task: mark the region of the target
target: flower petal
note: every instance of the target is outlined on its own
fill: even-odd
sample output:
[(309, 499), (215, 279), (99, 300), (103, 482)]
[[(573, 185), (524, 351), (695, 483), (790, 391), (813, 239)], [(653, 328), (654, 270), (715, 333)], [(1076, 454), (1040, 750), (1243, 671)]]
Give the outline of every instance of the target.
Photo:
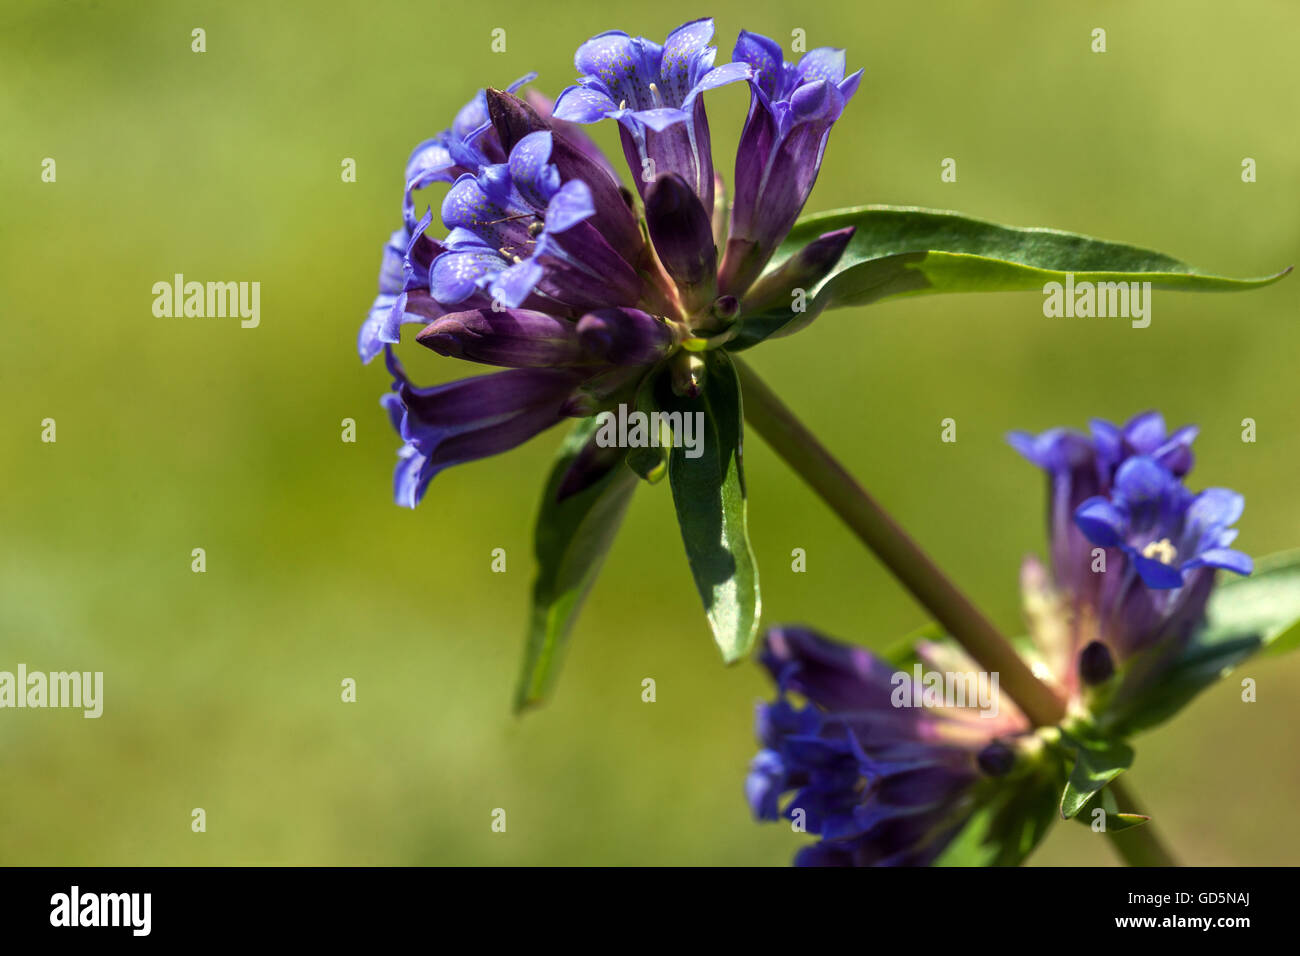
[(1075, 523), (1093, 543), (1105, 547), (1119, 547), (1123, 542), (1128, 529), (1128, 515), (1108, 499), (1099, 496), (1088, 499), (1078, 506), (1074, 515)]

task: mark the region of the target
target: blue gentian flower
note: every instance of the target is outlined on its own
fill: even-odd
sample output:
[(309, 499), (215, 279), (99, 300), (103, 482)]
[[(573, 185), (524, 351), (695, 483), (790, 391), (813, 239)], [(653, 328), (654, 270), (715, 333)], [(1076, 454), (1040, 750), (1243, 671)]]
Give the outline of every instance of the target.
[[(1047, 664), (1048, 675), (1069, 698), (1079, 694), (1100, 675), (1148, 650), (1171, 659), (1203, 618), (1217, 567), (1248, 575), (1253, 568), (1249, 557), (1230, 548), (1244, 503), (1240, 494), (1217, 487), (1194, 494), (1182, 483), (1194, 464), (1191, 446), (1197, 431), (1191, 425), (1170, 433), (1158, 412), (1144, 412), (1121, 427), (1105, 421), (1092, 421), (1089, 435), (1058, 427), (1035, 437), (1021, 432), (1008, 436), (1013, 447), (1048, 474), (1051, 571), (1028, 559), (1021, 578), (1031, 633)], [(1146, 683), (1156, 679), (1158, 669), (1147, 668)], [(1092, 664), (1083, 666), (1086, 651)]]
[(738, 150), (728, 244), (721, 270), (721, 287), (724, 292), (737, 292), (751, 285), (796, 220), (815, 184), (830, 131), (859, 85), (862, 70), (845, 77), (845, 54), (841, 49), (819, 48), (807, 52), (795, 66), (784, 61), (781, 45), (766, 37), (742, 30), (733, 53), (734, 60), (750, 65), (751, 104)]
[(1191, 446), (1198, 430), (1190, 426), (1168, 433), (1162, 416), (1153, 411), (1137, 415), (1122, 428), (1100, 419), (1090, 422), (1090, 436), (1067, 428), (1053, 428), (1037, 436), (1015, 431), (1008, 436), (1009, 443), (1026, 458), (1047, 472), (1049, 479), (1049, 531), (1054, 575), (1070, 591), (1086, 591), (1097, 582), (1090, 570), (1092, 546), (1074, 520), (1075, 511), (1088, 498), (1109, 493), (1119, 466), (1134, 455), (1146, 455), (1166, 466), (1177, 478), (1186, 475), (1194, 461)]
[[(385, 345), (400, 342), (400, 325), (427, 322), (426, 316), (439, 312), (440, 307), (428, 292), (428, 277), (433, 262), (444, 250), (443, 245), (424, 235), (432, 216), (431, 211), (410, 228), (404, 226), (393, 233), (383, 250), (379, 278), (379, 292), (358, 334), (358, 351), (363, 361), (368, 363), (382, 351)], [(409, 301), (412, 311), (406, 310)]]
[(448, 466), (489, 456), (515, 447), (564, 418), (564, 406), (576, 388), (589, 376), (579, 369), (559, 368), (520, 368), (424, 388), (414, 386), (390, 348), (385, 357), (394, 379), (391, 393), (380, 400), (404, 443), (393, 480), (396, 503), (414, 508), (434, 476)]
[[(745, 789), (750, 808), (760, 820), (799, 819), (820, 841), (801, 850), (794, 861), (799, 865), (927, 865), (933, 862), (978, 809), (1015, 759), (1014, 739), (1030, 730), (1027, 720), (1004, 697), (995, 716), (984, 715), (974, 707), (896, 707), (897, 669), (862, 648), (841, 644), (805, 628), (777, 627), (767, 632), (760, 659), (779, 687), (775, 702), (758, 706), (755, 731), (763, 748), (751, 763)], [(801, 707), (789, 701), (791, 692), (808, 701)]]
[(488, 293), (501, 305), (517, 309), (536, 291), (562, 309), (592, 309), (634, 303), (640, 299), (642, 282), (632, 265), (615, 250), (589, 221), (597, 213), (591, 189), (582, 179), (563, 180), (558, 167), (550, 161), (555, 134), (541, 129), (521, 138), (512, 149), (507, 163), (482, 167), (477, 175), (463, 174), (448, 193), (442, 207), (443, 222), (452, 231), (430, 277), (430, 294), (446, 305), (462, 303), (476, 288)]
[[(736, 221), (769, 244), (779, 223), (796, 215), (816, 172), (828, 127), (857, 79), (843, 80), (843, 55), (816, 50), (793, 68), (778, 61), (779, 75), (756, 53), (714, 68), (713, 21), (704, 18), (678, 27), (662, 45), (621, 33), (605, 33), (583, 44), (574, 58), (582, 78), (553, 104), (538, 94), (513, 95), (532, 74), (504, 90), (482, 89), (441, 133), (417, 146), (406, 166), (401, 225), (383, 249), (378, 294), (358, 336), (358, 352), (367, 363), (383, 351), (395, 384), (383, 400), (404, 442), (395, 481), (399, 503), (413, 507), (441, 468), (508, 449), (567, 417), (582, 417), (633, 399), (642, 381), (685, 347), (714, 337), (713, 347), (726, 342), (747, 293), (758, 302), (786, 300), (789, 283), (813, 284), (834, 266), (853, 233), (842, 229), (816, 240), (753, 287), (733, 275), (729, 290), (719, 288), (719, 246), (724, 242), (725, 216), (714, 214), (715, 177), (702, 93), (719, 85), (757, 76), (755, 90), (782, 136), (768, 145), (777, 175), (796, 177), (798, 200), (772, 182), (742, 186), (747, 211)], [(406, 324), (426, 325), (415, 341), (441, 355), (513, 370), (424, 390), (412, 384), (393, 353)], [(616, 120), (641, 200), (621, 185), (612, 165), (579, 126), (605, 118)], [(439, 210), (446, 237), (432, 238), (433, 210), (416, 217), (416, 193), (434, 183), (449, 184)], [(814, 108), (813, 99), (825, 95), (830, 106)], [(742, 52), (761, 41), (742, 37)], [(654, 160), (655, 175), (645, 176), (646, 160)]]
[[(461, 175), (474, 172), (486, 164), (504, 162), (505, 154), (489, 121), (486, 90), (480, 90), (472, 100), (459, 110), (451, 126), (434, 137), (419, 144), (408, 159), (405, 176), (406, 182), (403, 200), (403, 216), (408, 228), (415, 224), (413, 193), (436, 182), (455, 182)], [(508, 86), (506, 92), (513, 92), (535, 78), (536, 73), (529, 73)]]
[(587, 124), (609, 117), (619, 121), (624, 152), (643, 197), (658, 173), (676, 173), (692, 188), (709, 214), (713, 210), (715, 184), (708, 124), (702, 97), (704, 91), (748, 78), (750, 70), (743, 62), (713, 67), (717, 49), (709, 45), (715, 31), (712, 18), (704, 18), (685, 24), (670, 33), (663, 45), (619, 31), (604, 32), (581, 45), (574, 59), (580, 76), (577, 85), (567, 88), (556, 101), (554, 116), (565, 121)]
[(1138, 455), (1126, 461), (1116, 472), (1115, 484), (1109, 497), (1095, 496), (1080, 504), (1075, 513), (1075, 522), (1095, 545), (1122, 549), (1147, 587), (1158, 589), (1181, 588), (1195, 569), (1214, 566), (1246, 575), (1253, 569), (1250, 557), (1229, 547), (1238, 532), (1231, 528), (1245, 510), (1242, 495), (1224, 488), (1211, 488), (1193, 495), (1172, 473), (1152, 458)]

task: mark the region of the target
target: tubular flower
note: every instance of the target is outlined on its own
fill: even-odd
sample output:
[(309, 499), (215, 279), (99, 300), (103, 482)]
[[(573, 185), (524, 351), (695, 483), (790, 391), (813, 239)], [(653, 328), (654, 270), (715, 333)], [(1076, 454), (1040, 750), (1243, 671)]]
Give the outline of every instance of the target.
[[(1013, 770), (1019, 758), (1019, 739), (1030, 729), (1027, 720), (1004, 698), (993, 715), (972, 706), (913, 706), (913, 677), (859, 647), (837, 643), (809, 629), (781, 627), (768, 630), (760, 659), (778, 686), (778, 699), (757, 708), (756, 733), (763, 750), (752, 760), (745, 790), (751, 809), (760, 820), (792, 819), (821, 839), (797, 853), (796, 865), (926, 865), (934, 861)], [(789, 701), (791, 692), (807, 700), (802, 707)], [(921, 656), (940, 650), (921, 646)], [(964, 657), (958, 666), (976, 668)]]
[(1090, 435), (1056, 428), (1037, 437), (1015, 432), (1008, 439), (1019, 452), (1048, 473), (1051, 572), (1030, 558), (1021, 575), (1032, 633), (1055, 679), (1071, 696), (1108, 679), (1115, 669), (1140, 653), (1170, 656), (1186, 642), (1203, 618), (1217, 567), (1248, 575), (1253, 567), (1248, 556), (1230, 548), (1245, 503), (1239, 493), (1216, 487), (1195, 494), (1182, 483), (1194, 462), (1191, 446), (1197, 430), (1189, 426), (1169, 433), (1160, 414), (1146, 411), (1121, 428), (1104, 421), (1093, 421)]
[(796, 66), (784, 62), (780, 45), (765, 36), (742, 31), (733, 54), (735, 61), (750, 64), (751, 103), (737, 155), (729, 240), (722, 268), (722, 290), (729, 292), (745, 289), (757, 277), (802, 210), (817, 177), (830, 130), (861, 82), (861, 69), (846, 78), (844, 51), (824, 47), (808, 51)]
[[(702, 93), (720, 85), (753, 77), (758, 63), (764, 108), (779, 119), (782, 139), (774, 143), (773, 176), (787, 176), (785, 163), (799, 166), (796, 203), (786, 189), (745, 179), (746, 224), (762, 221), (763, 240), (780, 241), (775, 223), (793, 221), (819, 164), (829, 117), (843, 106), (842, 56), (833, 95), (822, 88), (836, 72), (835, 55), (819, 50), (775, 76), (756, 54), (716, 68), (712, 20), (702, 19), (681, 26), (661, 45), (613, 31), (584, 43), (574, 58), (582, 78), (553, 104), (540, 94), (513, 95), (532, 75), (503, 90), (482, 89), (458, 114), (447, 129), (416, 147), (406, 165), (400, 226), (382, 250), (379, 291), (358, 336), (358, 352), (367, 363), (383, 351), (394, 382), (383, 402), (403, 441), (394, 486), (399, 503), (413, 508), (440, 469), (506, 450), (568, 417), (584, 417), (633, 399), (648, 375), (671, 367), (673, 388), (688, 397), (700, 391), (699, 360), (686, 352), (720, 347), (732, 338), (748, 281), (719, 288), (720, 217), (714, 212), (715, 177)], [(413, 385), (393, 353), (405, 324), (425, 325), (415, 341), (444, 356), (512, 370), (425, 389)], [(759, 298), (780, 298), (789, 282), (813, 283), (833, 268), (853, 232), (843, 228), (814, 243), (753, 290)], [(621, 185), (613, 166), (579, 127), (606, 117), (616, 120), (641, 200)], [(434, 183), (449, 185), (439, 210), (446, 237), (432, 238), (433, 210), (416, 217), (416, 193)], [(817, 89), (840, 102), (833, 110), (804, 110)], [(768, 204), (780, 211), (763, 219)]]
[(750, 70), (743, 62), (713, 67), (717, 49), (709, 45), (715, 29), (711, 17), (687, 23), (670, 33), (663, 45), (619, 31), (604, 32), (583, 44), (575, 54), (575, 66), (580, 75), (577, 85), (566, 88), (555, 104), (556, 119), (588, 124), (608, 117), (618, 121), (625, 155), (643, 198), (659, 173), (676, 173), (691, 187), (708, 213), (712, 214), (715, 184), (708, 124), (702, 97), (704, 91), (748, 78)]

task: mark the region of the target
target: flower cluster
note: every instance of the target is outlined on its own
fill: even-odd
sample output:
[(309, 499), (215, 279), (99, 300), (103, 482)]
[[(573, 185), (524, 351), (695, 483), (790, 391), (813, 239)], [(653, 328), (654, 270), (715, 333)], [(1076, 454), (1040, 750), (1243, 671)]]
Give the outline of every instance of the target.
[[(1079, 247), (1138, 275), (1220, 289), (1229, 279), (1195, 273), (1174, 260), (1085, 237), (997, 227), (997, 255), (975, 256), (991, 227), (947, 212), (866, 207), (796, 223), (817, 179), (830, 133), (861, 82), (838, 49), (818, 48), (791, 64), (773, 39), (741, 31), (729, 62), (718, 65), (712, 19), (677, 27), (662, 44), (615, 30), (592, 37), (574, 55), (578, 78), (553, 101), (525, 88), (535, 76), (478, 92), (444, 131), (418, 145), (406, 163), (400, 225), (384, 247), (377, 295), (357, 338), (363, 362), (382, 355), (393, 384), (381, 401), (402, 441), (393, 484), (397, 503), (414, 508), (440, 470), (508, 450), (568, 418), (583, 419), (558, 458), (538, 520), (539, 570), (518, 707), (543, 694), (583, 589), (597, 572), (635, 482), (619, 463), (649, 481), (669, 472), (684, 544), (716, 641), (729, 661), (750, 651), (762, 609), (743, 505), (741, 375), (749, 409), (762, 406), (764, 391), (725, 355), (807, 324), (822, 308), (876, 301), (884, 288), (932, 286), (924, 265), (931, 250), (1058, 273), (1079, 260)], [(1035, 844), (1070, 761), (1083, 781), (1066, 780), (1061, 813), (1076, 817), (1133, 757), (1124, 739), (1200, 687), (1198, 676), (1277, 635), (1251, 632), (1215, 649), (1203, 625), (1218, 570), (1251, 574), (1252, 560), (1232, 547), (1244, 500), (1229, 489), (1188, 490), (1195, 428), (1170, 431), (1151, 411), (1121, 426), (1095, 420), (1087, 434), (1066, 429), (1009, 436), (1013, 447), (1047, 473), (1050, 563), (1027, 559), (1020, 578), (1029, 635), (1021, 686), (1034, 674), (1048, 686), (1023, 701), (1034, 722), (1004, 697), (989, 711), (966, 700), (901, 704), (923, 679), (900, 670), (897, 663), (800, 628), (769, 629), (761, 653), (779, 696), (758, 710), (759, 752), (745, 787), (753, 812), (765, 821), (786, 817), (820, 839), (799, 853), (800, 864), (929, 864), (972, 844), (966, 832), (978, 821), (977, 847), (997, 847), (996, 862), (1017, 862)], [(626, 404), (708, 414), (715, 445), (709, 456), (635, 455), (605, 448), (593, 415)], [(705, 100), (712, 90), (743, 81), (750, 98), (728, 189), (715, 167)], [(441, 356), (499, 370), (428, 387), (415, 385), (395, 353), (407, 324), (421, 325), (414, 341)], [(978, 680), (976, 663), (943, 640), (913, 646), (908, 660)], [(608, 120), (618, 131), (626, 167), (622, 175), (583, 130)], [(436, 238), (433, 208), (418, 214), (423, 189), (444, 185)], [(819, 300), (802, 321), (786, 315), (810, 288)], [(1008, 288), (978, 269), (967, 289)], [(1231, 282), (1237, 287), (1264, 284), (1281, 276)], [(866, 239), (845, 255), (857, 228)]]
[[(676, 28), (662, 44), (614, 31), (584, 42), (574, 58), (580, 77), (552, 103), (540, 95), (516, 96), (531, 74), (504, 90), (483, 89), (459, 112), (448, 129), (417, 146), (407, 163), (401, 225), (384, 247), (378, 295), (359, 333), (358, 351), (365, 362), (383, 353), (394, 384), (383, 402), (403, 442), (394, 479), (397, 503), (413, 508), (441, 469), (510, 449), (567, 417), (585, 417), (630, 398), (651, 370), (672, 366), (678, 394), (697, 395), (701, 383), (685, 349), (718, 347), (729, 339), (744, 300), (806, 201), (816, 178), (831, 126), (856, 88), (859, 73), (846, 78), (842, 51), (812, 50), (796, 66), (783, 62), (777, 43), (743, 32), (730, 63), (714, 66), (713, 21), (704, 18)], [(728, 219), (721, 180), (714, 170), (704, 92), (737, 81), (748, 81), (752, 100), (735, 166), (736, 188)], [(414, 386), (394, 354), (404, 324), (424, 325), (415, 341), (439, 354), (508, 370), (428, 388)], [(783, 274), (788, 282), (811, 283), (834, 267), (853, 231), (840, 230), (812, 246)], [(580, 128), (606, 118), (617, 122), (636, 193), (623, 187), (613, 165)], [(432, 210), (417, 218), (415, 193), (435, 183), (449, 184), (439, 212), (446, 236), (431, 237)]]
[[(1057, 689), (1074, 714), (1130, 703), (1155, 686), (1204, 617), (1217, 568), (1249, 575), (1252, 560), (1230, 547), (1243, 506), (1241, 495), (1220, 487), (1193, 493), (1182, 484), (1193, 463), (1194, 427), (1168, 432), (1160, 415), (1148, 411), (1121, 427), (1094, 420), (1090, 435), (1057, 428), (1036, 437), (1016, 432), (1009, 439), (1018, 452), (1046, 471), (1049, 481), (1050, 571), (1031, 558), (1022, 573), (1030, 631), (1041, 666), (1034, 670)], [(1010, 773), (1041, 751), (1026, 719), (1005, 698), (995, 719), (966, 707), (901, 708), (893, 694), (907, 673), (866, 651), (796, 628), (774, 628), (767, 633), (762, 660), (779, 688), (777, 701), (759, 706), (756, 732), (763, 748), (751, 764), (745, 791), (759, 819), (798, 818), (821, 840), (800, 851), (795, 862), (808, 865), (925, 865), (935, 861), (980, 808), (1017, 783)], [(914, 653), (938, 671), (974, 671), (977, 666), (949, 646), (920, 643)], [(790, 692), (807, 701), (801, 708), (790, 702)], [(1102, 685), (1110, 689), (1103, 697), (1089, 693)]]
[(1186, 641), (1204, 614), (1217, 567), (1245, 575), (1252, 571), (1251, 558), (1230, 548), (1245, 503), (1239, 493), (1216, 487), (1193, 493), (1182, 483), (1195, 462), (1191, 448), (1197, 429), (1189, 426), (1170, 432), (1158, 412), (1140, 413), (1122, 427), (1100, 420), (1091, 422), (1090, 434), (1055, 428), (1036, 437), (1014, 432), (1008, 440), (1024, 457), (1047, 472), (1050, 505), (1051, 571), (1030, 558), (1022, 573), (1032, 635), (1065, 692), (1071, 696), (1110, 677), (1116, 666), (1153, 647), (1171, 651)]
[[(935, 860), (980, 806), (981, 791), (1012, 772), (1018, 756), (1017, 739), (1030, 730), (1026, 719), (1004, 701), (994, 717), (971, 706), (898, 707), (898, 691), (910, 696), (910, 679), (895, 667), (862, 648), (838, 643), (808, 629), (785, 627), (768, 631), (761, 659), (779, 688), (777, 701), (757, 707), (756, 732), (763, 748), (751, 763), (745, 789), (752, 810), (760, 820), (790, 818), (822, 839), (797, 853), (797, 865), (927, 865)], [(974, 671), (974, 662), (947, 660), (944, 664)], [(802, 708), (791, 703), (787, 695), (792, 692), (808, 701)], [(922, 646), (921, 656), (945, 651)]]

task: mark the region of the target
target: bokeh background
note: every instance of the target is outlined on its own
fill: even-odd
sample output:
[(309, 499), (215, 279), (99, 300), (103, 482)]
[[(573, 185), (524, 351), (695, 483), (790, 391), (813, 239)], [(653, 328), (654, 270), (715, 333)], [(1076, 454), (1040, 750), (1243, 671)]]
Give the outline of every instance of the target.
[[(1155, 247), (1222, 274), (1260, 276), (1300, 260), (1297, 5), (1287, 2), (793, 4), (760, 0), (641, 4), (388, 2), (6, 2), (0, 12), (0, 481), (0, 668), (103, 670), (106, 712), (97, 722), (72, 711), (0, 711), (0, 862), (19, 864), (785, 864), (801, 838), (749, 818), (742, 796), (754, 701), (770, 693), (755, 664), (724, 668), (712, 645), (682, 553), (667, 486), (642, 489), (577, 628), (554, 702), (520, 720), (509, 715), (530, 589), (532, 516), (558, 429), (506, 456), (445, 472), (415, 513), (390, 503), (395, 440), (377, 403), (389, 379), (356, 359), (354, 333), (373, 296), (380, 247), (398, 222), (402, 169), (410, 147), (442, 128), (476, 89), (536, 70), (552, 95), (573, 79), (572, 50), (589, 35), (615, 27), (661, 39), (676, 24), (712, 12), (724, 62), (740, 27), (844, 48), (866, 80), (834, 134), (809, 211), (875, 201), (946, 207), (1018, 225), (1048, 225)], [(1043, 549), (1041, 477), (1004, 444), (1003, 433), (1161, 408), (1172, 424), (1200, 423), (1198, 484), (1229, 484), (1248, 497), (1240, 545), (1256, 555), (1300, 544), (1296, 359), (1300, 352), (1300, 279), (1242, 295), (1157, 294), (1150, 329), (1107, 320), (1045, 320), (1036, 293), (922, 298), (824, 315), (809, 331), (751, 352), (752, 363), (1003, 627), (1019, 628), (1016, 574), (1022, 556)], [(1300, 656), (1247, 666), (1260, 688), (1253, 706), (1222, 684), (1141, 744), (1130, 779), (1185, 862), (1277, 865), (1298, 861)], [(877, 648), (924, 622), (922, 612), (757, 438), (747, 448), (753, 538), (762, 566), (766, 620), (807, 622)], [(151, 285), (180, 272), (195, 280), (261, 281), (261, 322), (153, 317)], [(1066, 824), (1033, 857), (1037, 864), (1110, 864), (1104, 838)], [(748, 95), (739, 86), (709, 95), (718, 167), (727, 174)], [(457, 377), (465, 368), (409, 347), (407, 365), (424, 382)], [(958, 182), (940, 183), (941, 158), (957, 158)], [(957, 419), (958, 443), (938, 441), (943, 417)], [(1089, 52), (1092, 28), (1107, 29), (1108, 53)], [(490, 551), (506, 548), (508, 573), (490, 573)], [(807, 549), (808, 573), (790, 573), (793, 547)], [(358, 703), (340, 703), (340, 681), (356, 679)], [(1242, 418), (1257, 419), (1258, 443), (1240, 441)], [(40, 182), (42, 158), (57, 159), (57, 183)], [(507, 809), (507, 833), (490, 832), (492, 809)], [(57, 444), (39, 441), (45, 417), (57, 419)], [(207, 810), (207, 833), (190, 832), (193, 807)], [(1258, 183), (1240, 181), (1245, 156), (1258, 161)], [(641, 702), (642, 678), (656, 678), (658, 702)], [(190, 572), (194, 547), (207, 549), (207, 573)], [(342, 158), (356, 159), (358, 182), (341, 182)], [(356, 444), (339, 440), (344, 417), (357, 420)], [(206, 29), (207, 53), (190, 52), (193, 28)], [(489, 48), (496, 27), (506, 29), (506, 53)]]

